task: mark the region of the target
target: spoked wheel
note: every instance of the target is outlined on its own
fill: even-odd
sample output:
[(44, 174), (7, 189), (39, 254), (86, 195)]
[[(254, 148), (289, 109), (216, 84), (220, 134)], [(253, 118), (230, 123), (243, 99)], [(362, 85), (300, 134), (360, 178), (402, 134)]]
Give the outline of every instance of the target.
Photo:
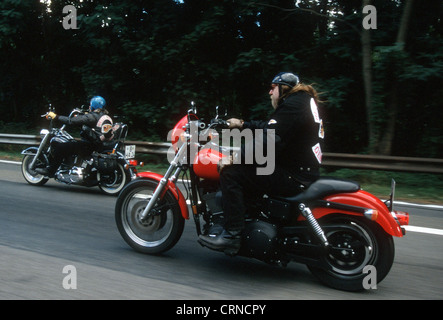
[(365, 289), (364, 283), (365, 277), (369, 276), (369, 272), (363, 269), (367, 266), (373, 266), (377, 283), (383, 280), (390, 270), (393, 263), (395, 252), (392, 236), (388, 235), (378, 224), (365, 218), (354, 218), (346, 217), (344, 218), (337, 218), (326, 222), (336, 225), (342, 224), (347, 228), (339, 228), (326, 232), (326, 236), (331, 246), (331, 248), (324, 258), (326, 263), (329, 267), (328, 270), (310, 266), (309, 268), (314, 275), (320, 280), (327, 285), (337, 289), (349, 291), (359, 291)]
[(147, 180), (135, 180), (126, 186), (119, 196), (116, 203), (115, 214), (116, 223), (119, 231), (125, 241), (133, 248), (137, 251), (144, 253), (157, 254), (164, 252), (172, 248), (180, 238), (184, 227), (184, 218), (182, 217), (178, 203), (174, 196), (168, 190), (162, 199), (158, 199), (149, 216), (143, 222), (140, 218), (140, 216), (151, 199), (158, 182)]
[(109, 173), (104, 174), (99, 172), (97, 173), (97, 177), (99, 181), (99, 188), (105, 193), (111, 195), (117, 195), (124, 187), (130, 180), (123, 166), (119, 162), (115, 170)]
[[(49, 179), (44, 177), (44, 176), (39, 174), (30, 168), (30, 166), (35, 156), (33, 155), (25, 155), (22, 161), (21, 169), (23, 176), (28, 183), (32, 185), (39, 186), (44, 185)], [(47, 164), (43, 163), (38, 159), (37, 158), (36, 167), (40, 166), (42, 167), (46, 165)]]

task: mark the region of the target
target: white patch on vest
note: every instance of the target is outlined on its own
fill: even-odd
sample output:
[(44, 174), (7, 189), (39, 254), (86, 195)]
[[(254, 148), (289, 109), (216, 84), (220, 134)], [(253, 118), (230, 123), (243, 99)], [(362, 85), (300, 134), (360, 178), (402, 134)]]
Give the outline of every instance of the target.
[(322, 161), (322, 153), (321, 148), (319, 143), (318, 143), (312, 147), (312, 150), (318, 162), (321, 163)]
[[(101, 134), (100, 139), (102, 141), (108, 141), (112, 140), (114, 135), (113, 135), (112, 131), (113, 127), (113, 122), (111, 117), (107, 115), (103, 115), (98, 121), (96, 126), (101, 129), (102, 136)], [(111, 122), (109, 123), (104, 124), (105, 121)], [(108, 136), (104, 136), (107, 135), (108, 133)]]
[(310, 104), (311, 110), (314, 120), (316, 123), (320, 123), (321, 121), (319, 114), (317, 105), (316, 104), (314, 99), (312, 98), (311, 97)]
[(97, 127), (101, 127), (106, 120), (110, 121), (111, 125), (113, 123), (112, 119), (107, 115), (103, 115), (98, 121), (97, 123)]
[(274, 119), (271, 119), (268, 123), (268, 125), (275, 124), (278, 122)]

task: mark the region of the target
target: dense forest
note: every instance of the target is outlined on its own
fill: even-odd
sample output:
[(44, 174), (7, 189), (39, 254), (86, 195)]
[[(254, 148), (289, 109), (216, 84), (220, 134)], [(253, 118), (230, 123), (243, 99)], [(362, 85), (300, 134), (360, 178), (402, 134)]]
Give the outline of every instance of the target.
[(1, 0), (0, 7), (0, 132), (10, 131), (31, 133), (48, 123), (40, 117), (51, 104), (59, 114), (66, 114), (74, 107), (86, 106), (93, 95), (102, 95), (107, 101), (109, 111), (130, 124), (130, 137), (137, 140), (166, 141), (168, 131), (194, 100), (201, 116), (208, 118), (214, 115), (216, 105), (227, 110), (229, 117), (262, 118), (272, 111), (268, 95), (270, 81), (279, 71), (291, 71), (298, 74), (304, 83), (314, 84), (321, 93), (326, 135), (325, 152), (360, 153), (443, 158), (443, 81), (443, 0), (414, 1), (410, 0), (256, 0), (76, 0)]

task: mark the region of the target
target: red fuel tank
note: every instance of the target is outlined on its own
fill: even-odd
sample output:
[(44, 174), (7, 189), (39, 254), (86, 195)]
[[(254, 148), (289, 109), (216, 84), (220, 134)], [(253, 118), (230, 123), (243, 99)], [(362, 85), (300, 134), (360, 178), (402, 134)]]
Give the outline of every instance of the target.
[(197, 176), (205, 179), (218, 180), (219, 178), (218, 165), (221, 159), (227, 156), (216, 150), (209, 148), (204, 148), (198, 152), (194, 160), (193, 169)]

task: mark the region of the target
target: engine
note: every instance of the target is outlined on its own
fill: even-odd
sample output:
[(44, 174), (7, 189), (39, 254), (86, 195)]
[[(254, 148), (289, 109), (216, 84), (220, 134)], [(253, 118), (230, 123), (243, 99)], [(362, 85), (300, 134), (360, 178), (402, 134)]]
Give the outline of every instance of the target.
[[(273, 221), (280, 222), (283, 220), (281, 215), (288, 210), (279, 206), (277, 201), (269, 201), (269, 199), (259, 199), (253, 202), (257, 206), (248, 207), (246, 224), (242, 234), (242, 240), (241, 249), (239, 255), (255, 258), (264, 261), (269, 262), (280, 261), (281, 249), (276, 225), (272, 223)], [(208, 183), (204, 185), (204, 193), (202, 197), (206, 204), (208, 210), (208, 214), (204, 216), (206, 223), (204, 227), (204, 233), (219, 233), (224, 223), (224, 216), (222, 206), (222, 195), (217, 185), (212, 185)], [(267, 219), (270, 223), (259, 219), (261, 217)]]
[(61, 170), (56, 173), (56, 178), (61, 182), (69, 184), (79, 184), (83, 182), (84, 178), (84, 169), (80, 167), (73, 167), (73, 168), (68, 171), (69, 170)]
[(245, 256), (256, 258), (260, 260), (267, 261), (269, 262), (278, 258), (280, 251), (277, 235), (277, 230), (276, 226), (270, 223), (258, 220), (254, 220), (246, 223), (242, 238), (242, 243), (241, 254)]

